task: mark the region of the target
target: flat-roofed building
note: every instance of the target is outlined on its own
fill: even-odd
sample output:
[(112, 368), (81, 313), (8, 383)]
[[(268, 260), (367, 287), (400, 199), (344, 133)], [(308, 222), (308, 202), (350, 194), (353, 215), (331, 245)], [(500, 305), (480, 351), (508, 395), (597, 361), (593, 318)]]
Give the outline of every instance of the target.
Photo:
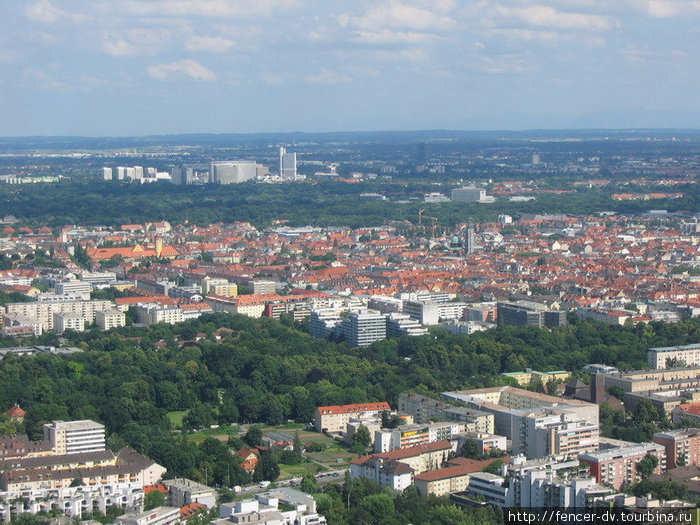
[(637, 473), (637, 464), (648, 454), (656, 456), (658, 463), (654, 473), (659, 473), (665, 470), (666, 462), (665, 447), (657, 443), (641, 443), (629, 446), (588, 453), (579, 456), (579, 461), (588, 464), (590, 468), (590, 475), (595, 477), (597, 483), (603, 483), (609, 485), (618, 490), (640, 480), (641, 476)]
[(49, 441), (55, 454), (59, 455), (101, 451), (105, 450), (105, 426), (92, 420), (78, 420), (76, 421), (55, 421), (49, 424), (45, 424), (43, 428), (44, 436), (44, 440)]
[(443, 423), (417, 424), (402, 425), (394, 429), (378, 430), (374, 433), (375, 452), (377, 453), (400, 449), (422, 444), (451, 439), (457, 434), (464, 431), (465, 425), (455, 422), (441, 422)]
[(495, 433), (514, 439), (514, 432), (519, 432), (520, 425), (518, 420), (531, 411), (541, 411), (547, 409), (555, 409), (559, 412), (569, 414), (568, 420), (578, 419), (589, 425), (599, 425), (598, 405), (582, 401), (562, 398), (530, 391), (515, 387), (505, 386), (450, 392), (445, 392), (441, 395), (447, 399), (462, 402), (476, 409), (493, 415), (494, 419)]
[(216, 489), (185, 478), (174, 478), (160, 482), (168, 489), (168, 503), (173, 506), (180, 507), (194, 503), (199, 503), (205, 505), (209, 508), (213, 508), (216, 504)]
[(98, 327), (102, 330), (109, 330), (113, 328), (122, 327), (126, 325), (126, 314), (116, 309), (111, 309), (109, 310), (99, 311), (95, 313), (95, 321)]
[(682, 346), (664, 347), (651, 348), (647, 353), (649, 368), (660, 369), (671, 368), (675, 366), (700, 366), (700, 343)]
[(77, 332), (81, 332), (85, 330), (85, 319), (78, 314), (70, 313), (53, 313), (54, 321), (54, 331), (61, 334), (67, 330), (72, 330)]
[(383, 402), (376, 402), (334, 406), (325, 406), (316, 408), (314, 423), (316, 431), (333, 433), (345, 431), (351, 417), (363, 417), (368, 418), (380, 416), (383, 411), (391, 411), (389, 403), (385, 401)]
[(662, 432), (658, 432), (653, 435), (653, 442), (663, 445), (665, 449), (666, 459), (666, 469), (672, 469), (678, 466), (693, 465), (700, 465), (700, 429), (696, 428), (688, 428), (684, 429), (669, 430)]
[(410, 414), (416, 423), (427, 423), (431, 421), (448, 421), (464, 423), (466, 431), (494, 433), (494, 418), (492, 414), (465, 406), (457, 406), (414, 393), (401, 393), (399, 397), (399, 412)]
[(175, 507), (160, 506), (150, 510), (137, 513), (129, 513), (121, 515), (114, 520), (115, 525), (169, 525), (180, 522), (180, 507)]

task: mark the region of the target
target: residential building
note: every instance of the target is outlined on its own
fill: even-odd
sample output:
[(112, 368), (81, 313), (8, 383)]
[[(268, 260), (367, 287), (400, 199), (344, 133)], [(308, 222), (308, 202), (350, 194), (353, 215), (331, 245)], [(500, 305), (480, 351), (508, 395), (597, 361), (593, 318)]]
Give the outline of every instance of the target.
[(341, 322), (340, 309), (332, 308), (325, 308), (323, 309), (312, 309), (310, 315), (310, 334), (317, 338), (327, 338), (333, 333), (336, 326)]
[(55, 293), (61, 295), (76, 295), (89, 294), (92, 290), (92, 283), (80, 280), (69, 281), (57, 282), (55, 285)]
[[(240, 500), (220, 505), (219, 510), (220, 519), (213, 521), (211, 525), (251, 524), (258, 525), (323, 525), (327, 524), (325, 516), (317, 514), (316, 503), (313, 497), (301, 491), (285, 487), (281, 487), (270, 491), (256, 494), (254, 499)], [(288, 510), (282, 510), (279, 504), (284, 504)]]
[(253, 288), (253, 294), (275, 294), (277, 290), (276, 287), (277, 283), (275, 281), (263, 280), (255, 280), (253, 281), (249, 281), (248, 285)]
[(399, 397), (399, 412), (410, 414), (414, 419), (416, 423), (427, 423), (432, 420), (441, 421), (450, 421), (464, 423), (466, 430), (479, 432), (494, 433), (494, 418), (492, 414), (464, 406), (457, 406), (413, 393), (401, 393)]
[(555, 409), (559, 412), (569, 414), (568, 419), (572, 420), (578, 419), (589, 425), (599, 425), (599, 411), (597, 405), (579, 400), (561, 398), (514, 387), (504, 386), (442, 393), (443, 397), (449, 400), (462, 402), (480, 411), (494, 415), (495, 433), (506, 436), (510, 439), (516, 439), (514, 435), (519, 433), (521, 429), (521, 417), (527, 417), (529, 412), (541, 411), (547, 409)]
[(416, 445), (451, 439), (457, 434), (464, 431), (464, 424), (453, 422), (445, 422), (443, 423), (434, 423), (426, 425), (414, 424), (402, 425), (394, 429), (378, 430), (374, 432), (375, 453), (378, 453), (410, 447)]
[(184, 321), (183, 312), (178, 306), (165, 306), (153, 303), (136, 307), (138, 322), (144, 324), (151, 325), (160, 323), (173, 324)]
[(560, 455), (567, 458), (576, 457), (581, 453), (598, 451), (599, 435), (599, 424), (590, 424), (577, 414), (549, 408), (533, 411), (526, 409), (512, 412), (511, 427), (512, 451), (514, 455), (524, 454), (528, 459), (546, 457), (552, 455)]
[(45, 424), (43, 428), (44, 440), (50, 442), (54, 454), (59, 455), (92, 452), (96, 452), (105, 450), (105, 428), (102, 424), (89, 420), (80, 420), (76, 421), (56, 421)]
[(151, 510), (134, 513), (126, 513), (114, 519), (114, 525), (171, 525), (180, 521), (180, 507), (175, 507), (161, 506)]
[(390, 486), (398, 490), (402, 490), (409, 486), (413, 476), (429, 470), (437, 469), (446, 464), (453, 449), (449, 441), (445, 440), (361, 457), (351, 461), (350, 470), (352, 478), (362, 477), (375, 480), (382, 486)]
[(391, 313), (386, 316), (386, 334), (388, 338), (407, 336), (422, 336), (428, 334), (428, 330), (417, 321), (406, 314), (398, 313)]
[(672, 421), (674, 425), (679, 425), (684, 420), (700, 425), (700, 402), (695, 402), (693, 403), (680, 404), (672, 411)]
[(101, 311), (95, 312), (95, 321), (98, 327), (102, 330), (109, 330), (113, 328), (122, 327), (126, 325), (126, 317), (125, 313), (115, 309)]
[(616, 491), (640, 480), (640, 476), (637, 472), (637, 463), (648, 454), (656, 456), (658, 463), (654, 473), (660, 473), (666, 469), (666, 462), (665, 447), (657, 443), (641, 443), (632, 445), (579, 455), (579, 461), (590, 465), (590, 475), (595, 477), (597, 483), (602, 483), (612, 486)]
[(490, 504), (502, 507), (506, 507), (508, 500), (508, 485), (503, 477), (486, 472), (476, 472), (471, 474), (467, 491), (471, 495), (483, 497), (486, 502)]
[(672, 469), (680, 466), (693, 465), (700, 465), (700, 429), (696, 428), (685, 428), (654, 433), (652, 441), (664, 446), (666, 458), (666, 469)]
[(651, 348), (647, 354), (649, 367), (655, 369), (661, 369), (672, 368), (678, 366), (700, 366), (700, 344), (693, 344), (683, 346)]
[(182, 507), (196, 502), (204, 505), (209, 508), (213, 508), (216, 504), (216, 499), (217, 495), (215, 489), (188, 479), (182, 478), (174, 478), (160, 482), (168, 489), (168, 504), (177, 507)]
[(567, 325), (566, 312), (562, 310), (550, 310), (544, 305), (529, 301), (519, 301), (515, 302), (497, 302), (498, 313), (497, 314), (499, 323), (508, 326), (533, 326), (541, 328), (546, 327), (557, 327)]
[(9, 303), (5, 305), (5, 310), (8, 318), (30, 319), (42, 325), (42, 329), (45, 331), (54, 329), (54, 313), (64, 314), (67, 313), (77, 314), (84, 318), (87, 322), (94, 322), (95, 318), (95, 312), (112, 309), (114, 308), (114, 303), (107, 300), (91, 300), (89, 301), (42, 302)]
[(503, 451), (507, 451), (507, 438), (503, 436), (481, 432), (468, 431), (457, 435), (458, 442), (457, 449), (460, 451), (465, 441), (470, 439), (476, 441), (480, 454), (486, 454), (490, 451), (496, 449)]
[(360, 310), (362, 311), (348, 313), (346, 317), (342, 319), (338, 325), (338, 331), (349, 345), (355, 347), (363, 347), (368, 346), (373, 342), (385, 339), (387, 334), (386, 331), (387, 324), (385, 316), (378, 311), (368, 310)]
[(85, 330), (85, 319), (78, 314), (70, 313), (53, 313), (54, 321), (54, 332), (61, 334), (67, 330), (71, 330), (81, 332)]
[(384, 411), (390, 411), (391, 409), (388, 402), (380, 402), (366, 403), (336, 406), (328, 406), (318, 407), (315, 413), (314, 424), (316, 431), (320, 432), (337, 433), (341, 433), (345, 431), (351, 417), (377, 417)]

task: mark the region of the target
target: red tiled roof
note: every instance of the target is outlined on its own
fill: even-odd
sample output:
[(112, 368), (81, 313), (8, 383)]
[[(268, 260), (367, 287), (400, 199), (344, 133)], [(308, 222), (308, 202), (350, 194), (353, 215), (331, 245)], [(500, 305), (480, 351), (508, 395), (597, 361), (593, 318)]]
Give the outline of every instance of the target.
[(20, 406), (16, 404), (6, 411), (6, 414), (11, 418), (16, 418), (23, 417), (27, 414), (26, 413), (23, 409), (19, 407)]
[(164, 485), (160, 484), (155, 484), (157, 485), (148, 485), (144, 486), (144, 494), (149, 494), (150, 492), (157, 491), (167, 495), (168, 494), (168, 490), (167, 489)]
[(194, 502), (190, 504), (181, 507), (180, 512), (180, 519), (186, 519), (203, 510), (207, 508), (204, 504), (198, 502)]
[(331, 414), (338, 414), (385, 410), (391, 410), (391, 409), (387, 401), (381, 402), (367, 403), (347, 405), (318, 407), (316, 411), (322, 415)]

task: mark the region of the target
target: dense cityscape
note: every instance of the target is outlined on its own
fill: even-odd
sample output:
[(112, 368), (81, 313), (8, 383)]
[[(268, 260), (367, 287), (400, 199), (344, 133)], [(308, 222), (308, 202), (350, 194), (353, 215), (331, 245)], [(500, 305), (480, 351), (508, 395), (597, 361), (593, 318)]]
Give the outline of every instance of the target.
[(5, 522), (39, 525), (54, 520), (142, 525), (196, 524), (501, 523), (512, 509), (555, 509), (693, 512), (700, 495), (700, 271), (697, 179), (700, 161), (697, 135), (685, 131), (487, 134), (451, 132), (306, 135), (291, 142), (279, 136), (154, 137), (147, 139), (4, 139), (0, 168), (0, 297), (3, 309), (0, 339), (0, 514)]

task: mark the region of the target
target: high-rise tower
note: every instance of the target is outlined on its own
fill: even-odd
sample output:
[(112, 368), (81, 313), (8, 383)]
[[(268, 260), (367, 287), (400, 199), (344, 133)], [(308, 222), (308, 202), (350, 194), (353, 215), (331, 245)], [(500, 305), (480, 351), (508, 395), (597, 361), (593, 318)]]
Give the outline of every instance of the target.
[(297, 171), (296, 152), (287, 153), (285, 147), (280, 147), (279, 154), (279, 176), (284, 179), (295, 180), (297, 179)]

